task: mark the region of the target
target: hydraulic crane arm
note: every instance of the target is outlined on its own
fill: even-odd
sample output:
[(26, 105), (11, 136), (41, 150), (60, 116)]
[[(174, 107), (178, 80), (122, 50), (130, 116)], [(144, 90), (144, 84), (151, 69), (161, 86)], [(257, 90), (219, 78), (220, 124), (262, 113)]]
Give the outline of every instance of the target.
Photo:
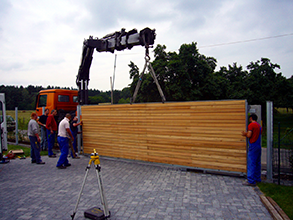
[(148, 51), (149, 46), (154, 45), (155, 35), (155, 29), (151, 30), (150, 28), (145, 28), (138, 33), (136, 29), (126, 32), (124, 28), (120, 30), (122, 31), (109, 34), (100, 39), (97, 38), (95, 39), (91, 36), (83, 42), (83, 48), (81, 62), (77, 76), (76, 83), (79, 89), (79, 104), (83, 105), (84, 104), (88, 104), (88, 94), (89, 74), (92, 61), (93, 57), (92, 56), (95, 48), (99, 52), (103, 52), (108, 51), (114, 53), (115, 49), (119, 51), (126, 49), (130, 49), (134, 46), (140, 45), (145, 47)]

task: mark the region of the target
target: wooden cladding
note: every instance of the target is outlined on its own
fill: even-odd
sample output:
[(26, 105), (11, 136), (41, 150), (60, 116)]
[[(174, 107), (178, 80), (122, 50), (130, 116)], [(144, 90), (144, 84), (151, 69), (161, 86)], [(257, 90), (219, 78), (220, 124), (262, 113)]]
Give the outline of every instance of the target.
[(83, 130), (83, 145), (85, 153), (92, 153), (95, 148), (100, 155), (105, 156), (171, 164), (207, 169), (230, 171), (246, 173), (246, 138), (241, 136), (241, 131), (246, 129), (246, 100), (238, 100), (236, 101), (215, 101), (189, 102), (137, 104), (82, 106)]

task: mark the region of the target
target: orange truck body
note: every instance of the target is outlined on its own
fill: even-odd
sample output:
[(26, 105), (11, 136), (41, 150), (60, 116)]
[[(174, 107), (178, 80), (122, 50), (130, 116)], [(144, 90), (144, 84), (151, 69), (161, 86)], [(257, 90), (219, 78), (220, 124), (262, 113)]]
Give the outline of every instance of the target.
[(41, 90), (37, 96), (36, 99), (36, 112), (38, 116), (41, 116), (43, 112), (42, 113), (42, 108), (44, 107), (49, 109), (49, 114), (54, 109), (56, 109), (58, 113), (69, 113), (76, 112), (77, 107), (78, 103), (78, 91), (76, 90), (56, 89), (48, 89), (46, 90)]

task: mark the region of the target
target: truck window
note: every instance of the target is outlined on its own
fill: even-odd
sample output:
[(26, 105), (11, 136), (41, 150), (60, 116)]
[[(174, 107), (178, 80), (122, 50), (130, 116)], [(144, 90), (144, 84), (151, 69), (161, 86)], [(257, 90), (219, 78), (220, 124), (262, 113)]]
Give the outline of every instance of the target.
[(58, 102), (69, 102), (69, 96), (63, 95), (58, 95)]
[(77, 104), (78, 100), (78, 96), (73, 96), (73, 102), (76, 102)]
[(39, 107), (46, 107), (47, 101), (47, 95), (40, 95), (38, 106)]

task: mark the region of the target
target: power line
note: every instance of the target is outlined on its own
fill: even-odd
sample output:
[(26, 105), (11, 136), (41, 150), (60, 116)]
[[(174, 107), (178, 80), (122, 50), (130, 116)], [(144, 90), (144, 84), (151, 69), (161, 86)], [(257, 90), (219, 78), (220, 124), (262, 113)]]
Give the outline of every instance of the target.
[(256, 41), (271, 39), (276, 38), (284, 37), (293, 35), (293, 33), (289, 33), (291, 34), (286, 34), (273, 36), (260, 38), (245, 40), (232, 42), (217, 44), (211, 45), (201, 46), (197, 48), (200, 48), (214, 47), (221, 46), (230, 45), (235, 44), (244, 43)]
[[(198, 46), (198, 49), (212, 47), (222, 46), (235, 44), (251, 42), (255, 41), (266, 40), (276, 38), (284, 37), (288, 36), (292, 36), (293, 34), (293, 33), (289, 33), (291, 34), (287, 34), (272, 36), (268, 37), (258, 38), (246, 40), (237, 41), (233, 42), (224, 43), (209, 45), (202, 46)], [(130, 53), (118, 54), (121, 56), (127, 56), (132, 55), (145, 54), (142, 52), (140, 53)]]

